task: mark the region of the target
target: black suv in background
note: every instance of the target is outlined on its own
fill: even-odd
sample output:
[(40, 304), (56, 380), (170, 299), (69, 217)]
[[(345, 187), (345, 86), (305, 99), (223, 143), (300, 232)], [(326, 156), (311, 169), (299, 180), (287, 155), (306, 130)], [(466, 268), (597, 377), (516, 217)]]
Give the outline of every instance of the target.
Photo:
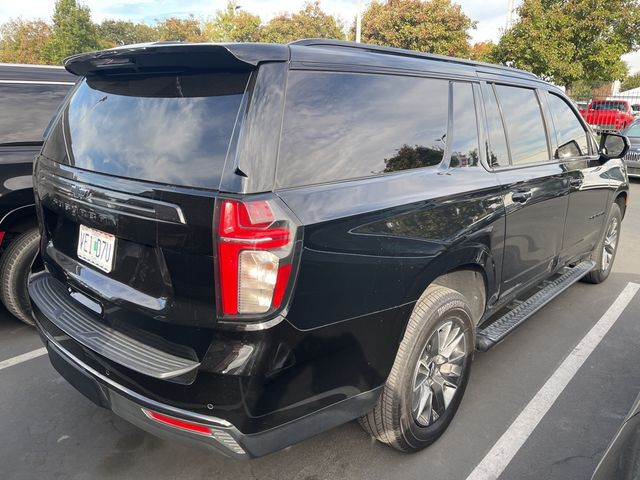
[(327, 40), (306, 40), (287, 45), (253, 44), (148, 44), (74, 56), (65, 61), (67, 70), (84, 77), (56, 119), (34, 168), (45, 271), (31, 276), (29, 288), (36, 321), (54, 367), (87, 397), (146, 430), (244, 458), (263, 455), (358, 417), (371, 436), (400, 450), (413, 452), (430, 444), (446, 429), (457, 409), (469, 377), (474, 350), (488, 350), (561, 291), (582, 278), (594, 284), (604, 281), (611, 271), (629, 190), (622, 160), (629, 142), (620, 135), (604, 135), (599, 147), (576, 109), (561, 91), (525, 71), (402, 50)]
[(5, 64), (0, 64), (0, 298), (9, 311), (19, 319), (29, 324), (33, 324), (27, 290), (27, 281), (29, 270), (37, 254), (39, 237), (32, 185), (32, 163), (43, 144), (43, 132), (69, 90), (77, 78), (61, 67)]

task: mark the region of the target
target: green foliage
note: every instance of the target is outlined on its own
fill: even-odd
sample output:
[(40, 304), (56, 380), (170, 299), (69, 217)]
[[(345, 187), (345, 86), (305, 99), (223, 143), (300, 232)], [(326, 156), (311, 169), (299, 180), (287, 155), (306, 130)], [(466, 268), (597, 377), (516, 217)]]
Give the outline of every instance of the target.
[(321, 9), (319, 1), (314, 1), (305, 3), (302, 9), (296, 13), (284, 13), (275, 17), (268, 22), (264, 28), (264, 41), (278, 43), (285, 43), (304, 38), (322, 38), (345, 39), (344, 26), (341, 20), (333, 16), (326, 13)]
[(479, 42), (472, 45), (470, 51), (469, 55), (471, 59), (478, 61), (490, 63), (495, 62), (495, 55), (496, 45), (490, 41), (485, 42)]
[(159, 40), (171, 41), (202, 42), (207, 40), (203, 32), (200, 21), (191, 14), (188, 18), (182, 19), (175, 17), (170, 17), (163, 20), (157, 21), (157, 28)]
[(362, 42), (378, 44), (440, 54), (464, 57), (468, 56), (470, 51), (468, 30), (475, 28), (475, 23), (462, 12), (460, 5), (454, 4), (449, 0), (389, 0), (385, 2), (374, 0), (364, 11), (362, 21)]
[(385, 164), (385, 173), (437, 165), (441, 163), (444, 153), (442, 149), (429, 148), (421, 145), (410, 146), (405, 143), (397, 152), (393, 157), (384, 160)]
[(45, 53), (52, 34), (50, 26), (44, 20), (25, 21), (19, 18), (13, 19), (0, 26), (0, 62), (19, 63), (28, 63), (33, 64), (44, 63)]
[(623, 78), (627, 69), (620, 56), (640, 47), (640, 6), (637, 0), (524, 0), (519, 9), (520, 19), (501, 39), (496, 50), (496, 60), (529, 70), (552, 82), (566, 86), (568, 91), (576, 81), (610, 81)]
[(57, 0), (55, 6), (51, 41), (47, 43), (45, 50), (45, 56), (48, 61), (55, 64), (59, 64), (68, 56), (79, 53), (99, 49), (100, 45), (96, 28), (91, 19), (89, 8), (79, 4), (74, 0)]
[(108, 48), (125, 45), (148, 42), (158, 40), (159, 35), (157, 29), (143, 23), (135, 23), (130, 21), (116, 20), (104, 20), (101, 24), (97, 25), (97, 33), (103, 48)]
[(622, 83), (620, 89), (622, 92), (636, 88), (640, 87), (640, 71), (634, 74), (626, 77)]
[[(611, 82), (595, 81), (578, 80), (571, 85), (571, 95), (574, 100), (588, 100), (593, 97), (602, 96), (607, 96), (610, 92)], [(609, 90), (609, 92), (605, 91)]]
[(217, 12), (212, 21), (205, 22), (204, 29), (203, 27), (205, 37), (210, 41), (217, 42), (257, 42), (261, 41), (262, 35), (262, 23), (259, 16), (240, 9), (235, 1), (229, 1), (226, 8)]

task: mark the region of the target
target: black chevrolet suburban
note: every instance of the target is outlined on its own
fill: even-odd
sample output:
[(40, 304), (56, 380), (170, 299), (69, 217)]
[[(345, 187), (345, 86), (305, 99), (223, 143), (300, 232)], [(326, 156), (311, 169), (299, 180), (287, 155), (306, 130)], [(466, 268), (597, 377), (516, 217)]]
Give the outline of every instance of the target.
[(622, 161), (629, 142), (622, 135), (603, 135), (599, 146), (570, 100), (559, 90), (525, 71), (447, 57), (340, 41), (304, 40), (287, 45), (154, 43), (79, 55), (66, 59), (66, 69), (84, 78), (56, 117), (34, 169), (44, 271), (30, 277), (29, 289), (36, 323), (54, 366), (73, 386), (97, 403), (153, 434), (205, 446), (242, 459), (264, 455), (356, 418), (374, 438), (404, 452), (428, 446), (446, 430), (462, 399), (475, 350), (487, 351), (558, 294), (581, 278), (592, 283), (604, 282), (612, 268), (628, 196), (628, 182)]
[(29, 270), (38, 252), (39, 238), (32, 186), (32, 163), (42, 146), (45, 128), (77, 78), (61, 67), (7, 64), (0, 63), (0, 299), (11, 313), (24, 322), (33, 324), (27, 288)]

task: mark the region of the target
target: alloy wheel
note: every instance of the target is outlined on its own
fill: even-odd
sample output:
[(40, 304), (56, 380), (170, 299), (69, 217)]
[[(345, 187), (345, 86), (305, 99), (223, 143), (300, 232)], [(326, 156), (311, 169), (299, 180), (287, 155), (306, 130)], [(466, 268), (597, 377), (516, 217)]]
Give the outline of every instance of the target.
[(612, 218), (607, 230), (604, 242), (602, 256), (602, 262), (601, 267), (602, 271), (607, 271), (610, 267), (617, 247), (619, 232), (619, 223), (617, 217), (612, 217)]
[(415, 367), (412, 395), (412, 412), (414, 420), (421, 426), (429, 426), (442, 416), (455, 396), (461, 381), (464, 364), (467, 353), (467, 344), (462, 324), (460, 321), (452, 319), (440, 325), (430, 336)]

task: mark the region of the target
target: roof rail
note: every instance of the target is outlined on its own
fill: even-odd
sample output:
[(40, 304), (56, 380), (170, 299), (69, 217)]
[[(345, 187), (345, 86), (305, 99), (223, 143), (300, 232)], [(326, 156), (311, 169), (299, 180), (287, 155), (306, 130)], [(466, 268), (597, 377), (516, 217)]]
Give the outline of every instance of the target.
[(288, 45), (313, 46), (326, 46), (333, 47), (352, 48), (375, 53), (417, 58), (441, 61), (465, 65), (495, 69), (500, 70), (504, 70), (538, 79), (538, 76), (528, 71), (520, 69), (497, 64), (482, 62), (436, 54), (421, 52), (399, 48), (359, 43), (348, 41), (318, 38), (296, 40)]

